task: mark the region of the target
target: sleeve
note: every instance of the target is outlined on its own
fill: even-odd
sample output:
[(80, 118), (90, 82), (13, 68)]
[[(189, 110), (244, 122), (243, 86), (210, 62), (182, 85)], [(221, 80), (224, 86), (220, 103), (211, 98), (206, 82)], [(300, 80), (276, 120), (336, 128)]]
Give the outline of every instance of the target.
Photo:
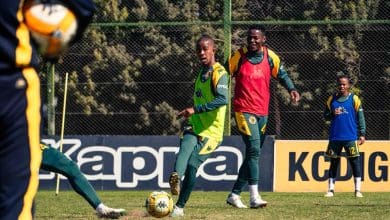
[(275, 78), (290, 92), (296, 89), (291, 79), (288, 75), (286, 70), (285, 70), (283, 65), (282, 65), (279, 57), (276, 53), (269, 49), (268, 48), (269, 61), (271, 68), (271, 75)]
[(228, 64), (228, 70), (231, 76), (233, 77), (236, 73), (238, 70), (241, 57), (241, 53), (240, 50), (244, 51), (245, 47), (234, 52), (233, 56), (229, 59)]
[(366, 134), (366, 126), (364, 112), (362, 106), (362, 104), (360, 98), (356, 95), (354, 95), (353, 98), (354, 104), (354, 108), (357, 114), (359, 134), (359, 136), (365, 136)]
[(95, 5), (93, 1), (91, 0), (70, 0), (66, 1), (63, 1), (75, 14), (77, 18), (78, 24), (77, 32), (75, 37), (72, 42), (73, 43), (81, 38), (84, 32), (88, 25), (92, 20), (93, 15), (95, 11)]
[(324, 117), (326, 121), (328, 121), (332, 120), (333, 116), (331, 108), (331, 103), (333, 99), (333, 96), (330, 96), (327, 101), (326, 104), (326, 106), (324, 112)]
[(212, 79), (212, 83), (214, 88), (215, 98), (210, 102), (204, 104), (198, 105), (197, 104), (194, 108), (196, 113), (206, 112), (214, 110), (224, 105), (228, 105), (229, 89), (228, 91), (229, 80), (228, 75), (225, 69), (221, 67), (220, 69), (216, 70), (213, 74)]

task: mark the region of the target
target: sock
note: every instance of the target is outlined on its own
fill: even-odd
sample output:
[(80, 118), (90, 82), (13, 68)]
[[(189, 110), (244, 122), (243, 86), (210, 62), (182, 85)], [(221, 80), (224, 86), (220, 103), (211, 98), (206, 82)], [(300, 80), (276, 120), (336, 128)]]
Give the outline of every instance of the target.
[(330, 190), (334, 191), (335, 185), (335, 178), (329, 178), (329, 191), (332, 191)]
[(230, 194), (231, 197), (236, 198), (240, 196), (241, 195), (236, 194), (232, 192)]
[(258, 189), (258, 185), (248, 185), (250, 195), (250, 199), (253, 200), (259, 196)]
[(180, 207), (177, 205), (176, 204), (174, 208), (179, 210), (179, 211), (183, 210), (183, 207)]
[(358, 177), (354, 178), (355, 185), (355, 189), (356, 191), (360, 191), (361, 189), (361, 177)]
[(100, 210), (106, 208), (108, 208), (102, 203), (100, 203), (96, 208), (96, 210)]

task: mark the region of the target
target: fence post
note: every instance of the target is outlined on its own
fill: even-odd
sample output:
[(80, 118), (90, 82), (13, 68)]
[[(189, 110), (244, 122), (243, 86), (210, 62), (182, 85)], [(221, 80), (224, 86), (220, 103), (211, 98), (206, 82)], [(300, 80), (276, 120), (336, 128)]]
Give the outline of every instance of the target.
[[(227, 62), (230, 56), (231, 50), (231, 0), (224, 0), (224, 19), (223, 23), (224, 35), (224, 63), (228, 63)], [(224, 135), (230, 136), (231, 134), (231, 81), (229, 76), (229, 94), (228, 98), (229, 100), (226, 113), (224, 131)]]
[(47, 130), (48, 134), (46, 135), (55, 135), (55, 104), (54, 100), (55, 96), (55, 75), (54, 77), (55, 71), (55, 66), (53, 63), (49, 62), (47, 64)]

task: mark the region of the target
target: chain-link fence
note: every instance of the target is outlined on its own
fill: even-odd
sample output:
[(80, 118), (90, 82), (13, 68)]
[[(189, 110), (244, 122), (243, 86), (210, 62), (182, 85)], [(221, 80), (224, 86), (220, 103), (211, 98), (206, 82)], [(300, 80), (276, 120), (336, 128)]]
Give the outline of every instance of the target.
[[(65, 120), (65, 135), (176, 135), (180, 131), (182, 122), (175, 116), (178, 111), (192, 104), (193, 83), (199, 67), (198, 59), (195, 54), (195, 41), (203, 32), (212, 35), (217, 41), (217, 58), (222, 64), (228, 52), (237, 48), (245, 44), (246, 39), (245, 34), (250, 24), (261, 23), (267, 28), (267, 45), (279, 55), (302, 96), (301, 102), (296, 106), (289, 104), (287, 93), (276, 80), (272, 81), (270, 115), (267, 132), (282, 139), (327, 139), (328, 128), (322, 117), (326, 99), (336, 89), (336, 74), (343, 71), (351, 75), (354, 81), (354, 91), (358, 92), (362, 99), (365, 112), (368, 139), (385, 140), (390, 138), (390, 22), (387, 13), (390, 8), (389, 1), (368, 1), (363, 6), (348, 0), (349, 4), (336, 1), (317, 1), (310, 3), (305, 2), (290, 4), (286, 1), (282, 6), (272, 3), (275, 1), (233, 1), (232, 11), (227, 10), (229, 1), (143, 1), (97, 1), (98, 11), (93, 24), (80, 42), (72, 46), (55, 67), (55, 87), (51, 88), (50, 71), (44, 63), (41, 69), (44, 103), (49, 111), (44, 114), (45, 134), (60, 134), (63, 105), (65, 73), (69, 73), (68, 92)], [(231, 135), (238, 134), (233, 118), (231, 124)], [(232, 21), (226, 18), (230, 11), (232, 15)]]

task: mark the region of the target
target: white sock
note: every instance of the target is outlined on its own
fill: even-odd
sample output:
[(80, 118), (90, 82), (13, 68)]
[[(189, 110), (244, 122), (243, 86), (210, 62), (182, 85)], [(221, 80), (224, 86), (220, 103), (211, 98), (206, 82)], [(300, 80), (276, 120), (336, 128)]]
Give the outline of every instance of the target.
[(259, 196), (258, 189), (258, 185), (248, 185), (250, 196), (250, 198), (251, 200), (257, 198)]
[(96, 210), (107, 208), (103, 203), (100, 203), (96, 208)]
[(231, 191), (230, 195), (232, 198), (236, 198), (240, 196), (239, 195), (232, 192)]
[(361, 177), (356, 177), (355, 179), (354, 177), (355, 186), (355, 190), (360, 191), (361, 189)]
[(329, 183), (328, 181), (329, 187), (329, 191), (332, 190), (334, 191), (335, 185), (335, 183), (336, 179), (334, 178), (329, 178)]
[(175, 208), (173, 209), (176, 209), (180, 211), (184, 210), (182, 209), (184, 208), (181, 208), (175, 205)]

